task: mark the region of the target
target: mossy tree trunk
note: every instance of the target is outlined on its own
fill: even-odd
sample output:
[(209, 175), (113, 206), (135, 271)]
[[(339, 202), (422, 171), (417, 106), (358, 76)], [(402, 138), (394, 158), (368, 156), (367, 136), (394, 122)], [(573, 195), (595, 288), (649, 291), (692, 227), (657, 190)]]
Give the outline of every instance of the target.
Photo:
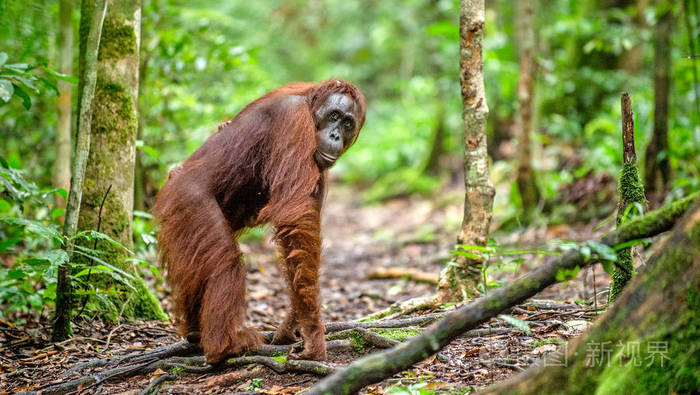
[[(630, 96), (626, 93), (622, 93), (621, 98), (622, 129), (623, 165), (618, 184), (619, 194), (616, 222), (618, 227), (634, 215), (642, 215), (633, 204), (643, 209), (646, 203), (644, 188), (640, 181), (639, 173), (636, 163), (637, 159), (634, 141), (634, 122)], [(613, 302), (631, 279), (634, 273), (634, 267), (632, 253), (632, 247), (617, 250), (617, 261), (612, 274), (609, 297), (609, 301)]]
[[(138, 94), (141, 0), (109, 0), (108, 10), (104, 23), (98, 58), (98, 72), (91, 128), (92, 141), (85, 182), (83, 202), (80, 213), (79, 230), (95, 230), (101, 216), (101, 231), (130, 249), (132, 245), (132, 225), (134, 186), (135, 143), (138, 126), (137, 103)], [(109, 289), (110, 300), (115, 304), (106, 307), (113, 313), (118, 314), (123, 304), (129, 301), (123, 313), (128, 317), (163, 318), (164, 314), (157, 300), (138, 278), (135, 283), (136, 293), (104, 276), (99, 276), (97, 281), (101, 289)], [(102, 259), (130, 273), (136, 273), (132, 263), (126, 260), (129, 253), (122, 248), (100, 240), (97, 244)], [(112, 186), (100, 215), (101, 203), (110, 185)], [(87, 28), (81, 23), (81, 41)], [(108, 314), (109, 318), (117, 314)], [(81, 52), (81, 63), (84, 56)]]
[(671, 235), (612, 307), (586, 335), (569, 343), (562, 353), (548, 358), (542, 367), (534, 368), (502, 384), (490, 389), (486, 393), (514, 394), (543, 393), (553, 394), (674, 393), (695, 393), (700, 386), (700, 200), (695, 204), (675, 227)]
[[(486, 123), (489, 113), (484, 89), (482, 47), (484, 32), (484, 0), (461, 0), (460, 5), (460, 78), (463, 114), (464, 141), (465, 201), (462, 229), (458, 239), (459, 244), (485, 246), (487, 242), (492, 214), (493, 199), (495, 192), (489, 176), (486, 130)], [(447, 266), (441, 273), (438, 288), (438, 298), (441, 302), (468, 300), (478, 295), (476, 287), (481, 278), (480, 267), (482, 260), (460, 257), (456, 262)]]
[(518, 163), (517, 178), (516, 182), (521, 199), (523, 214), (526, 223), (532, 219), (533, 212), (539, 201), (539, 193), (532, 164), (532, 147), (531, 136), (533, 127), (534, 87), (536, 72), (535, 49), (536, 45), (535, 22), (535, 10), (536, 0), (519, 0), (516, 4), (515, 24), (516, 28), (516, 38), (520, 60), (520, 72), (517, 90), (518, 101), (520, 105), (518, 123), (518, 149), (516, 154)]

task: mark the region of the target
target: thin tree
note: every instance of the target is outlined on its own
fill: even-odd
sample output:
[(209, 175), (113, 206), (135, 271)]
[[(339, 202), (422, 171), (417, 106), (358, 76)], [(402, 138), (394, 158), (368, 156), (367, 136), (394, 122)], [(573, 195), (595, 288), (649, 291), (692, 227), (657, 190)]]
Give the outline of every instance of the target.
[[(120, 269), (135, 274), (133, 263), (128, 260), (129, 253), (124, 247), (129, 249), (133, 246), (132, 229), (135, 155), (138, 120), (137, 105), (138, 97), (140, 28), (140, 0), (109, 0), (114, 6), (109, 8), (104, 23), (104, 30), (98, 58), (98, 78), (95, 91), (91, 129), (93, 142), (86, 171), (85, 196), (80, 212), (79, 230), (95, 230), (99, 221), (102, 232), (119, 242), (122, 246), (117, 246), (105, 241), (98, 241), (97, 246), (102, 258)], [(165, 318), (158, 301), (138, 277), (134, 283), (136, 293), (107, 276), (99, 276), (96, 283), (102, 289), (115, 289), (119, 292), (110, 292), (112, 305), (101, 307), (107, 310), (109, 318), (115, 318), (120, 311), (114, 308), (128, 302), (122, 311), (125, 317)], [(104, 209), (99, 212), (106, 194)], [(111, 184), (111, 191), (106, 193)]]
[(536, 40), (535, 27), (535, 0), (521, 0), (516, 2), (515, 23), (520, 62), (520, 72), (517, 90), (517, 94), (520, 107), (518, 120), (517, 181), (517, 185), (520, 195), (524, 214), (527, 219), (531, 218), (532, 213), (539, 201), (539, 193), (532, 164), (532, 156), (531, 137), (533, 126), (534, 83), (536, 74), (535, 47)]
[[(623, 165), (618, 184), (619, 194), (616, 223), (618, 227), (635, 214), (641, 214), (635, 206), (642, 209), (646, 202), (644, 188), (640, 181), (639, 173), (636, 163), (637, 159), (634, 142), (634, 128), (633, 115), (630, 96), (626, 93), (621, 94)], [(633, 265), (632, 246), (616, 250), (617, 260), (611, 278), (609, 301), (613, 302), (621, 294), (623, 289), (632, 278), (635, 270)]]
[[(75, 153), (72, 164), (72, 176), (63, 231), (64, 235), (69, 238), (75, 235), (78, 227), (78, 219), (82, 198), (82, 191), (89, 152), (90, 151), (92, 106), (97, 77), (97, 60), (103, 24), (107, 8), (107, 0), (98, 0), (94, 1), (84, 0), (81, 7), (81, 27), (85, 26), (86, 33), (80, 49), (84, 56), (81, 69), (79, 88), (81, 92), (81, 101), (79, 109), (79, 123)], [(65, 262), (58, 267), (58, 281), (56, 293), (56, 309), (53, 336), (53, 341), (60, 341), (65, 339), (71, 334), (71, 327), (70, 323), (72, 308), (71, 266), (69, 262)], [(73, 246), (70, 242), (67, 246), (69, 258), (72, 258)]]
[(670, 35), (672, 27), (672, 12), (667, 4), (659, 15), (654, 30), (654, 75), (653, 79), (654, 91), (654, 119), (651, 139), (646, 149), (645, 162), (645, 186), (652, 202), (660, 202), (671, 176), (671, 171), (669, 157), (668, 132), (668, 119), (671, 64), (670, 41)]
[[(466, 190), (463, 222), (461, 232), (458, 238), (459, 244), (486, 246), (492, 214), (493, 199), (495, 192), (489, 176), (486, 130), (488, 111), (484, 89), (483, 73), (482, 44), (484, 33), (484, 0), (461, 0), (460, 5), (460, 79), (463, 110), (465, 186)], [(476, 287), (480, 279), (480, 266), (483, 262), (478, 259), (461, 258), (456, 262), (449, 265), (443, 270), (438, 288), (438, 297), (439, 301), (466, 300), (473, 298), (477, 293)]]
[[(57, 123), (55, 145), (56, 151), (52, 174), (52, 184), (54, 188), (61, 188), (67, 191), (70, 187), (71, 145), (71, 108), (72, 84), (65, 81), (58, 81), (59, 95), (57, 101)], [(58, 72), (68, 75), (73, 75), (73, 22), (72, 18), (73, 6), (73, 0), (59, 0), (59, 25), (57, 41), (58, 53)], [(56, 194), (56, 207), (61, 208), (66, 208), (66, 203), (62, 196)]]

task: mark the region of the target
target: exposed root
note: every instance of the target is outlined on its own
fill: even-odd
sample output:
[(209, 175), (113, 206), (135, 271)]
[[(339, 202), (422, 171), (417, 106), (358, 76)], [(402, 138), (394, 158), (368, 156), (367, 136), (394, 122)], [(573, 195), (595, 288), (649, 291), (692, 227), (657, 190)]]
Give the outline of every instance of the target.
[(338, 332), (329, 336), (330, 339), (362, 339), (363, 344), (368, 344), (380, 348), (390, 348), (401, 342), (385, 337), (384, 337), (370, 330), (362, 328), (354, 328)]
[(179, 376), (176, 374), (171, 374), (164, 374), (153, 379), (145, 389), (140, 392), (140, 395), (147, 395), (151, 393), (151, 391), (156, 390), (163, 382), (175, 380)]

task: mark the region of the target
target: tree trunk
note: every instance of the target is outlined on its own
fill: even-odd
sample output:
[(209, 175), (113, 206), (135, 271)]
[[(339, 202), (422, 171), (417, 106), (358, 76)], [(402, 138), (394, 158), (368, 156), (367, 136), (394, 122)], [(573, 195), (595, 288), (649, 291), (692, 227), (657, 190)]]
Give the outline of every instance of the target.
[(652, 136), (646, 150), (645, 163), (645, 185), (653, 205), (662, 201), (664, 193), (670, 179), (670, 171), (668, 136), (668, 117), (671, 63), (670, 42), (670, 37), (672, 18), (671, 10), (667, 10), (658, 17), (654, 32), (654, 124)]
[(539, 201), (539, 194), (532, 165), (532, 157), (531, 136), (533, 125), (534, 82), (536, 74), (535, 49), (535, 0), (522, 0), (516, 2), (516, 40), (519, 46), (520, 70), (517, 92), (520, 108), (518, 122), (518, 141), (517, 160), (518, 164), (517, 179), (517, 184), (521, 199), (525, 222), (529, 222)]
[(537, 393), (560, 394), (607, 393), (695, 393), (700, 386), (700, 256), (700, 201), (696, 201), (694, 205), (677, 225), (660, 250), (650, 259), (645, 268), (628, 287), (615, 304), (584, 337), (572, 341), (559, 353), (546, 359), (542, 367), (534, 368), (486, 391), (486, 393), (518, 394)]
[[(461, 0), (460, 5), (460, 77), (463, 113), (465, 185), (466, 189), (463, 224), (458, 240), (459, 244), (486, 246), (492, 214), (493, 199), (495, 192), (489, 176), (486, 131), (486, 123), (488, 115), (488, 108), (484, 91), (482, 49), (484, 21), (484, 0)], [(458, 259), (457, 263), (449, 265), (443, 270), (438, 288), (438, 299), (444, 301), (469, 300), (477, 295), (476, 287), (480, 278), (480, 260), (468, 259)]]
[[(137, 103), (139, 67), (139, 49), (141, 0), (109, 0), (108, 11), (104, 22), (103, 37), (101, 41), (98, 60), (98, 72), (91, 130), (92, 142), (84, 187), (85, 198), (80, 213), (79, 230), (95, 230), (100, 216), (99, 210), (107, 189), (112, 185), (111, 191), (107, 196), (101, 216), (101, 231), (128, 248), (132, 248), (132, 227), (134, 188), (135, 144), (138, 126)], [(100, 276), (98, 282), (101, 288), (112, 288), (118, 292), (110, 292), (110, 297), (115, 306), (121, 306), (129, 299), (128, 305), (124, 309), (123, 315), (127, 317), (163, 318), (164, 314), (157, 300), (139, 279), (134, 285), (137, 290), (134, 294), (121, 284), (116, 283), (106, 276)], [(125, 260), (129, 254), (124, 249), (104, 241), (98, 241), (97, 246), (102, 258), (113, 265), (133, 274), (136, 274), (133, 264)], [(118, 313), (113, 306), (101, 306), (114, 314), (107, 318), (115, 318)]]
[[(61, 188), (67, 191), (70, 189), (71, 133), (71, 110), (72, 84), (65, 81), (58, 81), (57, 118), (55, 160), (52, 173), (52, 184), (54, 188)], [(57, 44), (58, 48), (58, 71), (64, 74), (73, 75), (73, 21), (72, 17), (73, 7), (73, 0), (59, 0), (59, 24)], [(55, 194), (56, 208), (66, 208), (66, 203), (62, 196)], [(62, 222), (65, 216), (61, 216), (57, 219)]]
[[(634, 142), (634, 122), (630, 96), (626, 93), (622, 93), (621, 98), (622, 128), (623, 165), (618, 184), (619, 194), (616, 223), (618, 227), (635, 215), (642, 215), (642, 212), (637, 213), (635, 209), (628, 206), (637, 203), (644, 207), (646, 203), (644, 188), (640, 181), (638, 169), (636, 165), (637, 158)], [(622, 291), (625, 286), (632, 278), (634, 271), (634, 267), (632, 255), (632, 247), (617, 250), (617, 262), (613, 270), (610, 286), (609, 301), (613, 302)]]
[[(80, 82), (79, 87), (82, 99), (79, 108), (79, 126), (72, 172), (72, 175), (63, 232), (66, 237), (70, 238), (76, 234), (82, 197), (82, 191), (91, 141), (90, 131), (92, 111), (92, 106), (97, 76), (97, 56), (106, 9), (106, 0), (99, 0), (94, 3), (88, 0), (84, 0), (81, 9), (81, 42), (80, 49), (83, 56), (80, 71)], [(60, 341), (65, 339), (71, 334), (72, 296), (72, 289), (70, 277), (71, 271), (70, 261), (59, 265), (57, 276), (56, 307), (53, 336), (53, 341)], [(72, 260), (73, 246), (71, 242), (67, 245), (68, 255)]]

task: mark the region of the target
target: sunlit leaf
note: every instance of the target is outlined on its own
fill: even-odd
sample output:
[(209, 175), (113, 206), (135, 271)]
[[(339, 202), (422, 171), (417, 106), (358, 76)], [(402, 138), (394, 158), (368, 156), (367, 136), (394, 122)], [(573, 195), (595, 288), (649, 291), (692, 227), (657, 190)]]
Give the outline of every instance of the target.
[(8, 80), (4, 79), (0, 79), (0, 97), (3, 101), (8, 102), (12, 96), (14, 92), (14, 87), (12, 83)]
[(497, 317), (502, 320), (508, 324), (524, 332), (530, 336), (531, 332), (529, 325), (526, 321), (519, 319), (510, 315), (501, 314)]

